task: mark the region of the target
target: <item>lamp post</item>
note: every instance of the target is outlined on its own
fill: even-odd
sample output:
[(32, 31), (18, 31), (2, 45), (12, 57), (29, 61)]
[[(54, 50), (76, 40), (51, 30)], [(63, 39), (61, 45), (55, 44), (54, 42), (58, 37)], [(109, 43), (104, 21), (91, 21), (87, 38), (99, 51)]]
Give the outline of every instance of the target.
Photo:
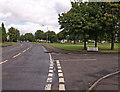
[[(47, 28), (47, 31), (46, 40), (48, 44), (48, 26)], [(44, 26), (46, 25), (41, 25)]]

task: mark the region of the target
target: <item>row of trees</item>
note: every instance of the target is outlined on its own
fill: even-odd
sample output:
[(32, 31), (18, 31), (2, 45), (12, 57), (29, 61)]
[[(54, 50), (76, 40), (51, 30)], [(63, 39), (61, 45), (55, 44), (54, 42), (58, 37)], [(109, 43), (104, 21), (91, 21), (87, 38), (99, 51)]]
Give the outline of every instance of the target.
[(5, 41), (13, 42), (11, 41), (16, 42), (19, 40), (20, 36), (20, 31), (19, 30), (12, 27), (8, 29), (8, 33), (6, 33), (6, 28), (4, 27), (4, 23), (2, 23), (2, 26), (0, 28), (0, 35), (1, 33), (0, 38), (3, 44)]
[(105, 40), (107, 39), (111, 40), (111, 50), (115, 49), (114, 48), (114, 43), (116, 36), (118, 36), (119, 29), (120, 13), (120, 5), (119, 3), (101, 2), (84, 2), (86, 3), (80, 2), (71, 2), (72, 6), (71, 10), (70, 10), (66, 13), (59, 14), (59, 21), (58, 21), (61, 27), (59, 28), (62, 29), (61, 34), (64, 34), (64, 37), (68, 37), (69, 35), (69, 38), (74, 40), (75, 43), (76, 39), (80, 39), (84, 41), (84, 49), (86, 49), (86, 42), (88, 39), (95, 40), (95, 47), (97, 47), (97, 42), (101, 40)]
[(2, 23), (2, 26), (0, 28), (0, 32), (1, 36), (0, 34), (0, 40), (1, 38), (3, 43), (6, 41), (12, 42), (23, 41), (28, 41), (33, 42), (37, 40), (37, 39), (42, 40), (40, 39), (45, 40), (52, 42), (56, 42), (57, 40), (57, 35), (54, 31), (50, 31), (44, 32), (42, 30), (38, 30), (34, 33), (36, 34), (28, 33), (24, 34), (26, 35), (20, 35), (20, 31), (17, 29), (13, 27), (9, 28), (7, 34), (6, 32), (6, 28), (4, 27), (4, 23)]
[(27, 40), (32, 42), (38, 40), (39, 39), (40, 40), (44, 40), (52, 42), (56, 42), (57, 40), (57, 36), (55, 32), (54, 31), (50, 31), (44, 32), (42, 30), (38, 30), (34, 33), (36, 34), (34, 35), (31, 33), (26, 33), (25, 35), (21, 35), (20, 40), (23, 41), (27, 41)]

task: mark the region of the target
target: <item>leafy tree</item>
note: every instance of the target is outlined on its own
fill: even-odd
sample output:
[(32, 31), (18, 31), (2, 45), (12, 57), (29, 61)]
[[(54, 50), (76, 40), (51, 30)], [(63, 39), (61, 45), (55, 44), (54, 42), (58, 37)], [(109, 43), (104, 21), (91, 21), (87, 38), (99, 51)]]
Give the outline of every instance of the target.
[(37, 30), (35, 33), (35, 39), (41, 39), (39, 40), (44, 39), (44, 32), (41, 30)]
[(58, 40), (66, 39), (66, 36), (65, 31), (60, 31), (57, 35)]
[(80, 34), (79, 35), (83, 34), (84, 40), (84, 49), (86, 49), (86, 46), (87, 36), (89, 28), (89, 24), (88, 19), (89, 15), (88, 11), (87, 11), (89, 7), (87, 7), (87, 3), (79, 3), (75, 2), (74, 4), (72, 1), (72, 4), (71, 2), (72, 6), (71, 10), (66, 13), (62, 13), (61, 16), (59, 13), (59, 21), (58, 21), (61, 26), (60, 29), (62, 29), (66, 31), (66, 34), (67, 32), (69, 36), (70, 35), (72, 34), (74, 41), (75, 44), (76, 36), (76, 35)]
[(114, 48), (115, 35), (119, 32), (118, 31), (117, 26), (119, 26), (120, 17), (119, 12), (120, 14), (119, 8), (120, 10), (120, 4), (116, 3), (106, 3), (105, 6), (105, 12), (106, 12), (104, 16), (104, 23), (106, 27), (105, 28), (107, 35), (110, 36), (111, 40), (111, 50), (115, 49)]
[(23, 35), (20, 36), (20, 41), (25, 41), (25, 36)]
[(50, 41), (52, 43), (57, 41), (57, 36), (55, 32), (53, 31), (48, 31), (45, 33), (47, 38), (46, 40)]
[(0, 27), (0, 44), (2, 41), (2, 27)]
[(4, 23), (2, 23), (2, 29), (1, 27), (2, 31), (2, 42), (4, 43), (6, 41), (7, 33), (6, 35), (6, 30), (4, 26)]
[(27, 33), (26, 32), (25, 37), (26, 42), (27, 40), (31, 42), (34, 42), (35, 40), (35, 36), (31, 33)]
[(8, 29), (8, 34), (10, 38), (10, 41), (17, 42), (18, 41), (20, 37), (20, 33), (19, 30), (12, 27)]

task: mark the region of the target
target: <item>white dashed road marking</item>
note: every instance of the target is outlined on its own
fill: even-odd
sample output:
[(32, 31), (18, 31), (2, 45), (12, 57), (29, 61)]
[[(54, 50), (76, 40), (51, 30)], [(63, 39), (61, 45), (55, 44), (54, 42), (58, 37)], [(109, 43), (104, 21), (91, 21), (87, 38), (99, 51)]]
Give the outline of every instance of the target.
[(63, 84), (59, 84), (59, 90), (65, 90), (65, 85)]
[(20, 53), (12, 57), (15, 58), (20, 55), (22, 54)]
[(25, 50), (24, 50), (23, 53), (27, 51)]
[(53, 69), (54, 68), (50, 66), (49, 69)]
[(61, 69), (61, 66), (59, 66), (58, 69)]
[[(59, 89), (60, 91), (64, 91), (65, 90), (65, 86), (64, 82), (65, 82), (63, 75), (62, 69), (60, 63), (59, 59), (58, 61), (57, 59), (56, 62), (58, 70), (59, 83)], [(61, 83), (62, 83), (62, 84), (61, 85)]]
[(63, 73), (58, 73), (59, 78), (60, 77), (63, 77)]
[(59, 73), (61, 72), (62, 74), (62, 70), (58, 70), (58, 74)]
[(47, 81), (48, 82), (52, 82), (52, 78), (48, 78)]
[(48, 71), (52, 73), (53, 71), (54, 70), (50, 70)]
[(59, 82), (65, 83), (64, 82), (64, 78), (59, 78)]
[(51, 90), (51, 86), (53, 86), (51, 84), (47, 84), (45, 87), (45, 90)]
[(5, 63), (9, 60), (4, 60), (6, 61), (0, 62), (0, 64), (1, 64)]
[(49, 73), (48, 76), (51, 77), (54, 75), (51, 73)]

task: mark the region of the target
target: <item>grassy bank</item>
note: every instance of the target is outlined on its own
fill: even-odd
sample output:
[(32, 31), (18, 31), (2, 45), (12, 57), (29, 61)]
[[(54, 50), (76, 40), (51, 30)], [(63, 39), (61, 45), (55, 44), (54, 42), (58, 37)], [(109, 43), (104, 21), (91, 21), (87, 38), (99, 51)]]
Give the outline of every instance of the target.
[(4, 47), (11, 46), (14, 44), (17, 44), (17, 42), (5, 42), (1, 44), (0, 45), (0, 46)]
[[(66, 50), (80, 51), (85, 51), (84, 48), (84, 44), (82, 43), (75, 43), (77, 44), (69, 43), (63, 43), (65, 44), (57, 43), (37, 43), (40, 44), (44, 44), (52, 46), (58, 48)], [(115, 43), (114, 50), (110, 50), (111, 44), (112, 43), (101, 43), (103, 44), (99, 43), (98, 44), (99, 52), (118, 52), (118, 51), (120, 48), (120, 46), (118, 46), (118, 43)], [(87, 47), (94, 47), (95, 46), (94, 43), (87, 43)]]

